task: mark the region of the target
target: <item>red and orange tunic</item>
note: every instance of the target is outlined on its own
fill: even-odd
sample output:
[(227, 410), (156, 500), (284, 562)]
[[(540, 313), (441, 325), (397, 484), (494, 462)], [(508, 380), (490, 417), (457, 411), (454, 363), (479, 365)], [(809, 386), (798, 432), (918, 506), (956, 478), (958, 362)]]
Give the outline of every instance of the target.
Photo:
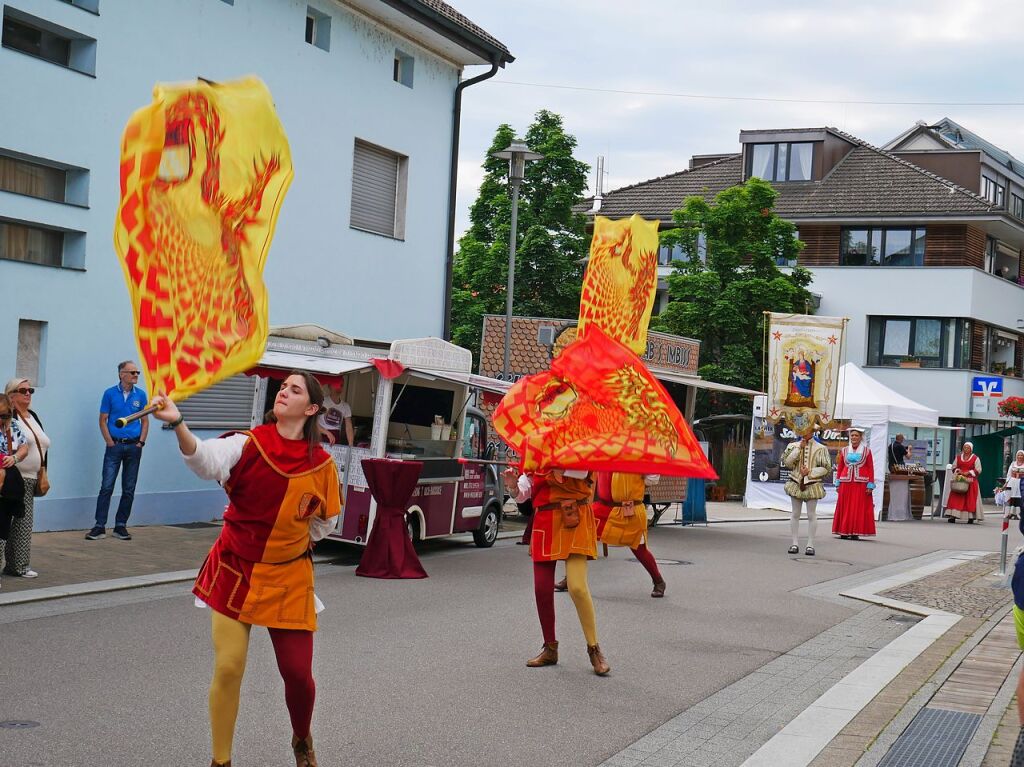
[(222, 481), (230, 501), (224, 516), (224, 527), (202, 567), (192, 592), (214, 610), (246, 624), (313, 631), (317, 627), (311, 554), (312, 541), (328, 531), (327, 521), (340, 513), (342, 504), (337, 469), (330, 455), (316, 447), (311, 458), (307, 441), (283, 438), (272, 423), (245, 432), (230, 434), (220, 439), (200, 442), (195, 455), (186, 457), (186, 463), (200, 476)]
[[(591, 504), (592, 484), (589, 473), (584, 479), (563, 475), (560, 482), (555, 472), (532, 474), (532, 497), (534, 515), (530, 546), (531, 558), (536, 562), (566, 560), (571, 554), (579, 554), (595, 560), (597, 553), (596, 522)], [(574, 528), (566, 526), (564, 512), (578, 512), (579, 522)]]
[(646, 543), (647, 527), (646, 507), (643, 502), (646, 489), (644, 476), (640, 474), (619, 472), (597, 472), (596, 477), (596, 489), (594, 503), (594, 511), (597, 522), (597, 533), (600, 541), (612, 546), (626, 546), (632, 549)]

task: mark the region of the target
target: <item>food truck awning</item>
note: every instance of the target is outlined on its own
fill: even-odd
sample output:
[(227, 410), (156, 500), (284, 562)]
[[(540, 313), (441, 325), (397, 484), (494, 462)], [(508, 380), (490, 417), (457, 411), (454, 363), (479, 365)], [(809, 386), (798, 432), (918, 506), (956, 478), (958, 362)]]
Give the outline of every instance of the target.
[(304, 355), (286, 352), (265, 351), (254, 371), (260, 375), (260, 368), (269, 368), (286, 371), (295, 369), (304, 370), (314, 373), (336, 376), (372, 367), (372, 362), (365, 361), (348, 360), (324, 357)]
[(465, 372), (432, 369), (423, 367), (409, 367), (408, 372), (430, 378), (435, 378), (468, 386), (486, 392), (497, 394), (503, 394), (509, 389), (511, 384), (496, 379)]
[(684, 375), (655, 368), (649, 368), (652, 375), (661, 380), (665, 380), (693, 387), (749, 396), (757, 396), (765, 393), (758, 391), (705, 380), (691, 376)]

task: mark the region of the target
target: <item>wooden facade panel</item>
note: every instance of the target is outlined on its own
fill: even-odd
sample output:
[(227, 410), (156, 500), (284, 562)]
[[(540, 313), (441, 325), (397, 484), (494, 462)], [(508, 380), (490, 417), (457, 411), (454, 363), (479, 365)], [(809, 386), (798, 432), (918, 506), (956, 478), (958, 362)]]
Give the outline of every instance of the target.
[(806, 267), (825, 266), (838, 266), (840, 262), (840, 225), (808, 225), (799, 227), (799, 238), (805, 245), (799, 256), (799, 264)]
[(987, 237), (984, 231), (972, 226), (962, 225), (931, 225), (927, 228), (924, 266), (964, 266), (984, 268), (984, 255)]
[(971, 369), (980, 371), (985, 369), (985, 341), (988, 330), (988, 326), (983, 323), (971, 320), (970, 365)]

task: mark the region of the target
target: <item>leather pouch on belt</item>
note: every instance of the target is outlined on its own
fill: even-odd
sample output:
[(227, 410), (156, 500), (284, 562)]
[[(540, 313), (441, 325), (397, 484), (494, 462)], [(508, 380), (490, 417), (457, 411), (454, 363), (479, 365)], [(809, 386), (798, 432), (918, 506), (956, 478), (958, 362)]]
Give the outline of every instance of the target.
[(560, 508), (561, 514), (562, 527), (568, 529), (576, 528), (580, 523), (580, 514), (578, 504), (574, 501), (563, 501)]
[(634, 501), (626, 501), (621, 504), (622, 512), (622, 516), (627, 519), (635, 516)]

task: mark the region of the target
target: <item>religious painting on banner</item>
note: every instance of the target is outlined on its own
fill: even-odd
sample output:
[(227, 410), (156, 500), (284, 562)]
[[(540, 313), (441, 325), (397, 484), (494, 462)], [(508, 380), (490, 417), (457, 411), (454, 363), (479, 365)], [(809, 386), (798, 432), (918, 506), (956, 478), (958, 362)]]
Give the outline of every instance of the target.
[(807, 434), (830, 421), (835, 410), (839, 373), (842, 361), (845, 318), (769, 313), (770, 326), (767, 348), (767, 417), (774, 422), (784, 421), (789, 428), (798, 435)]
[(277, 217), (293, 174), (288, 142), (266, 86), (256, 78), (218, 84), (203, 81), (154, 87), (153, 102), (131, 116), (123, 133), (120, 169), (121, 198), (115, 223), (114, 243), (125, 274), (136, 325), (136, 338), (147, 381), (154, 392), (162, 391), (179, 401), (225, 378), (252, 368), (262, 355), (268, 336), (268, 299), (262, 276)]

